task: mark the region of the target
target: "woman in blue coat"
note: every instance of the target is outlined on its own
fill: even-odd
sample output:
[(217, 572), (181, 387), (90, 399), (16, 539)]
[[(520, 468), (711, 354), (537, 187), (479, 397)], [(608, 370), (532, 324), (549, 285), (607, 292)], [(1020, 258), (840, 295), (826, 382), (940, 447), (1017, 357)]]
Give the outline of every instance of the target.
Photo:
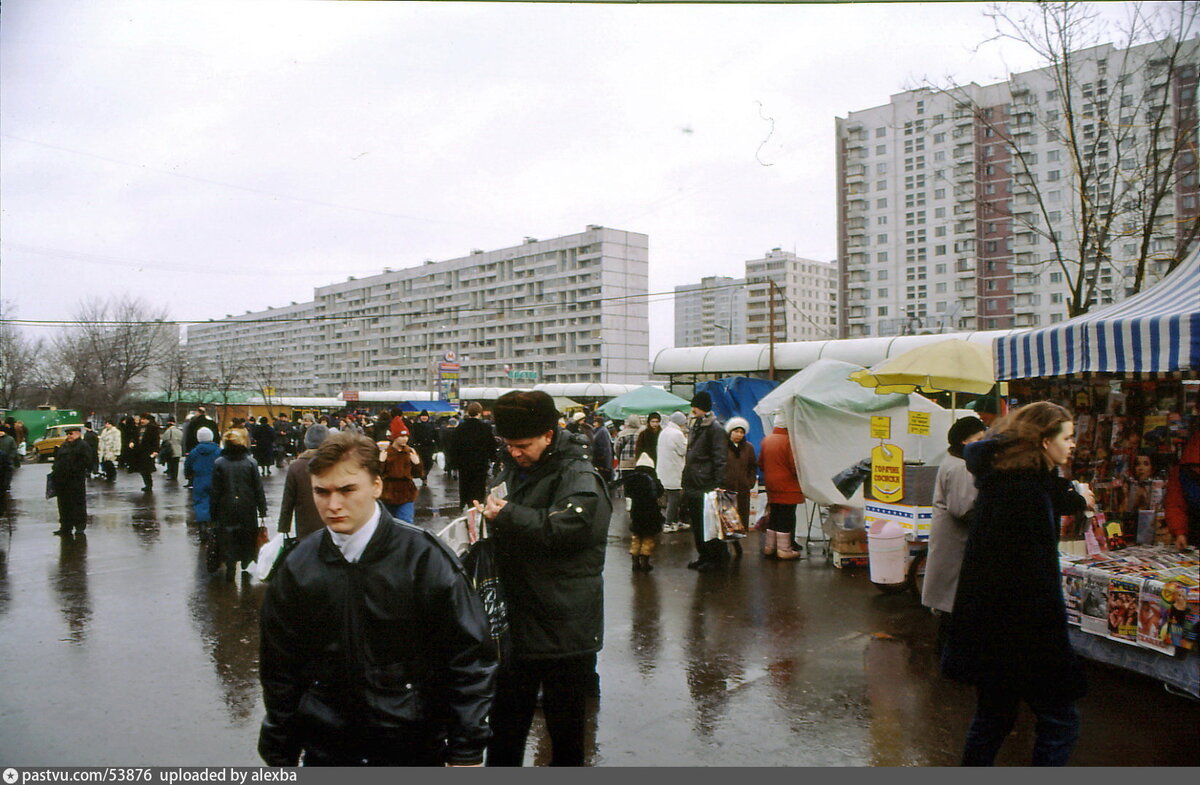
[(942, 662), (944, 675), (977, 687), (977, 711), (968, 732), (962, 764), (989, 766), (1013, 727), (1021, 701), (1027, 703), (1037, 718), (1032, 765), (1065, 765), (1079, 735), (1080, 719), (1074, 702), (1086, 692), (1083, 668), (1070, 645), (1061, 583), (1057, 540), (1059, 515), (1080, 514), (1095, 502), (1089, 489), (1082, 485), (1078, 493), (1057, 470), (1070, 460), (1074, 447), (1074, 425), (1069, 411), (1047, 401), (1024, 406), (993, 426), (988, 439), (964, 446), (965, 465), (975, 477), (978, 493), (968, 534)]
[(214, 443), (212, 431), (205, 427), (199, 429), (197, 433), (198, 444), (187, 455), (184, 469), (185, 477), (191, 482), (192, 492), (192, 502), (195, 522), (200, 526), (201, 541), (207, 537), (209, 525), (212, 519), (210, 505), (213, 470), (215, 462), (220, 455), (220, 448)]

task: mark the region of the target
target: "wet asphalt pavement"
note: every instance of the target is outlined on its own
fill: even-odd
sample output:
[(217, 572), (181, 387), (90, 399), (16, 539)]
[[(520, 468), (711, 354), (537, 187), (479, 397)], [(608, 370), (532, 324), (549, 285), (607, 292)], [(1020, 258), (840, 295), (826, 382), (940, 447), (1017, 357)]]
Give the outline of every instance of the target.
[[(933, 651), (934, 620), (911, 594), (883, 595), (870, 584), (864, 570), (837, 570), (827, 564), (815, 543), (810, 559), (789, 563), (762, 560), (748, 542), (745, 557), (726, 571), (700, 575), (684, 568), (692, 553), (690, 532), (663, 534), (651, 574), (630, 571), (625, 513), (620, 503), (612, 521), (607, 568), (605, 646), (599, 657), (602, 695), (594, 707), (592, 763), (598, 766), (954, 766), (973, 707), (973, 691), (938, 677)], [(89, 480), (87, 537), (64, 540), (50, 534), (58, 525), (54, 501), (42, 498), (47, 464), (18, 469), (10, 499), (0, 521), (0, 765), (259, 765), (255, 743), (263, 710), (257, 672), (258, 610), (265, 586), (247, 578), (229, 584), (204, 570), (186, 489), (158, 475), (153, 495), (141, 494), (139, 476), (121, 473), (114, 485)], [(1080, 703), (1084, 731), (1072, 762), (1076, 765), (1195, 765), (1200, 763), (1200, 704), (1167, 693), (1151, 678), (1089, 663), (1090, 695)], [(456, 496), (454, 481), (437, 470), (417, 501), (417, 524), (432, 528), (445, 521)], [(1023, 766), (1032, 747), (1032, 718), (1024, 713), (997, 763)], [(544, 729), (536, 719), (526, 764), (548, 761)], [(277, 514), (284, 476), (278, 469), (266, 481), (270, 515)]]

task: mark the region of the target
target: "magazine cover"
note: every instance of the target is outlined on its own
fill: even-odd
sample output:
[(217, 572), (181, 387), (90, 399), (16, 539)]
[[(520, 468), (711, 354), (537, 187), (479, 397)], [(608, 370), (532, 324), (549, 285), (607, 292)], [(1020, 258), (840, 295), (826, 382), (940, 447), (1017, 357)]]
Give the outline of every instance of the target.
[(1142, 583), (1144, 579), (1131, 576), (1115, 576), (1109, 580), (1107, 596), (1107, 634), (1110, 639), (1133, 644), (1137, 643), (1138, 606)]
[(1174, 582), (1179, 588), (1175, 590), (1171, 599), (1171, 612), (1168, 623), (1171, 643), (1180, 649), (1192, 650), (1197, 648), (1198, 621), (1200, 623), (1200, 586), (1186, 586), (1180, 582)]
[(1081, 622), (1081, 608), (1083, 600), (1084, 570), (1075, 564), (1067, 563), (1062, 565), (1062, 584), (1068, 624), (1079, 626)]
[(1144, 582), (1139, 598), (1137, 643), (1141, 646), (1167, 654), (1173, 654), (1175, 647), (1171, 642), (1169, 621), (1176, 589), (1182, 588), (1178, 584), (1149, 579)]
[(1103, 636), (1108, 635), (1107, 600), (1109, 577), (1107, 573), (1096, 569), (1086, 568), (1084, 574), (1080, 612), (1080, 627), (1082, 631)]

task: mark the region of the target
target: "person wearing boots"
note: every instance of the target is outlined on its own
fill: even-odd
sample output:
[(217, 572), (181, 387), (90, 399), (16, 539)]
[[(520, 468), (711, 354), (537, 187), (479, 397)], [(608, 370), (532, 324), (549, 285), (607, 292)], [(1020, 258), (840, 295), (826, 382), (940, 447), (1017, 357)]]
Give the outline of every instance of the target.
[(724, 483), (729, 441), (727, 434), (712, 412), (711, 396), (703, 390), (695, 395), (690, 404), (694, 421), (689, 435), (682, 479), (684, 499), (698, 558), (688, 564), (688, 568), (703, 572), (714, 570), (729, 561), (729, 554), (723, 541), (716, 539), (704, 541), (704, 499), (707, 492), (721, 489)]
[[(736, 492), (736, 504), (738, 513), (743, 523), (748, 528), (754, 524), (750, 519), (750, 495), (757, 482), (758, 469), (753, 445), (745, 439), (750, 424), (742, 417), (731, 417), (726, 423), (725, 428), (729, 435), (729, 442), (724, 489)], [(741, 557), (743, 552), (740, 540), (734, 538), (731, 542), (737, 558)]]
[(258, 518), (265, 518), (267, 511), (266, 499), (257, 464), (250, 455), (246, 437), (241, 429), (232, 428), (224, 434), (221, 455), (214, 463), (211, 493), (212, 516), (215, 534), (218, 538), (222, 560), (226, 565), (226, 581), (233, 581), (236, 574), (236, 562), (241, 562), (244, 572), (257, 558)]
[(789, 435), (783, 414), (779, 414), (775, 418), (773, 432), (765, 437), (760, 449), (760, 461), (763, 471), (768, 503), (768, 527), (763, 533), (763, 555), (785, 561), (799, 559), (802, 554), (794, 548), (794, 541), (796, 522), (796, 506), (806, 501), (800, 485)]
[(86, 480), (91, 461), (91, 452), (81, 437), (81, 427), (73, 424), (65, 429), (65, 441), (57, 449), (51, 470), (58, 508), (60, 526), (54, 535), (65, 536), (75, 533), (83, 534), (87, 524)]
[(138, 416), (137, 426), (128, 445), (130, 450), (130, 468), (141, 475), (143, 482), (142, 492), (149, 493), (153, 491), (153, 476), (155, 472), (155, 460), (159, 452), (161, 440), (159, 426), (151, 414), (146, 411)]
[(658, 501), (663, 494), (663, 488), (655, 474), (654, 461), (644, 452), (637, 460), (634, 470), (613, 483), (613, 487), (622, 485), (630, 507), (631, 554), (633, 570), (649, 572), (653, 569), (650, 560), (657, 544), (657, 538), (663, 529), (664, 518)]

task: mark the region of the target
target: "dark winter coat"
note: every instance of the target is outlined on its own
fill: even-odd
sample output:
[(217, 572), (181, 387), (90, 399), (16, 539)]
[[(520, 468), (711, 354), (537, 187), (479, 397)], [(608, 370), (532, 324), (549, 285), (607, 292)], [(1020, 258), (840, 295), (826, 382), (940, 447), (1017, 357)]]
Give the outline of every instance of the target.
[(83, 439), (79, 438), (73, 441), (64, 441), (55, 451), (53, 464), (51, 470), (55, 485), (60, 489), (68, 485), (77, 486), (82, 489), (85, 485), (88, 473), (92, 464), (92, 455), (90, 449)]
[(215, 442), (200, 442), (188, 453), (184, 466), (184, 476), (192, 482), (191, 496), (195, 522), (212, 522), (211, 503), (211, 493), (214, 465), (220, 454), (220, 449)]
[(684, 491), (699, 491), (706, 492), (723, 486), (725, 481), (729, 439), (727, 434), (712, 412), (708, 412), (691, 426), (682, 478), (682, 487)]
[(300, 542), (268, 586), (261, 614), (260, 671), (266, 709), (258, 746), (261, 757), (271, 766), (295, 766), (301, 749), (324, 751), (336, 757), (387, 761), (396, 759), (398, 749), (445, 745), (445, 757), (450, 763), (479, 763), (490, 734), (486, 719), (490, 710), (495, 666), (489, 655), (489, 626), (478, 596), (457, 559), (435, 536), (419, 528), (397, 522), (382, 509), (377, 528), (357, 563), (348, 563), (326, 530)]
[(184, 428), (184, 448), (185, 452), (190, 452), (199, 442), (197, 433), (200, 428), (209, 428), (212, 434), (214, 442), (219, 442), (222, 435), (215, 421), (205, 416), (197, 415), (188, 421)]
[(274, 453), (276, 433), (274, 428), (265, 423), (254, 426), (252, 434), (254, 442), (252, 450), (254, 457), (260, 466), (270, 466), (274, 461)]
[(657, 460), (657, 449), (659, 437), (662, 431), (662, 427), (654, 428), (648, 426), (642, 430), (638, 434), (635, 446), (636, 458), (646, 453), (652, 459)]
[(496, 545), (497, 569), (507, 597), (514, 658), (559, 658), (598, 652), (603, 644), (603, 570), (611, 508), (607, 487), (590, 462), (587, 438), (556, 428), (554, 440), (538, 464), (524, 471), (505, 453), (504, 467), (496, 482), (507, 485), (507, 503), (491, 522)]
[(154, 458), (160, 447), (161, 440), (159, 425), (151, 419), (145, 426), (138, 426), (130, 440), (132, 444), (130, 450), (129, 465), (133, 471), (141, 473), (149, 473), (155, 470)]
[(641, 537), (654, 537), (663, 531), (664, 517), (658, 502), (664, 491), (661, 483), (656, 477), (651, 467), (637, 467), (614, 485), (623, 485), (625, 496), (631, 501), (630, 518), (630, 530), (632, 534)]
[(736, 493), (737, 510), (744, 524), (748, 527), (754, 524), (750, 519), (750, 493), (757, 483), (757, 464), (753, 445), (744, 439), (736, 444), (730, 439), (728, 446), (728, 456), (724, 488)]
[(324, 524), (317, 509), (313, 498), (311, 480), (307, 467), (314, 451), (310, 450), (302, 453), (292, 461), (287, 470), (278, 523), (278, 531), (282, 533), (291, 533), (294, 518), (296, 537), (302, 538), (323, 528)]
[(465, 417), (459, 425), (450, 431), (448, 453), (455, 469), (471, 471), (486, 471), (493, 461), (496, 450), (495, 436), (490, 426), (477, 417)]
[(224, 448), (214, 465), (211, 497), (213, 522), (217, 529), (223, 562), (252, 561), (257, 558), (257, 540), (258, 518), (265, 517), (267, 509), (264, 491), (257, 464), (241, 446), (230, 445)]
[(611, 435), (606, 427), (600, 426), (595, 429), (591, 435), (592, 454), (591, 459), (594, 466), (600, 470), (602, 477), (611, 477), (613, 467), (614, 449)]
[(968, 534), (942, 665), (943, 674), (955, 680), (992, 688), (1019, 688), (1072, 700), (1087, 691), (1082, 667), (1070, 646), (1061, 583), (1057, 538), (1059, 516), (1082, 512), (1085, 503), (1068, 481), (1045, 469), (998, 471), (992, 467), (1000, 441), (991, 439), (966, 445), (963, 453), (968, 469), (975, 475), (978, 492)]
[(438, 433), (436, 423), (432, 420), (423, 422), (418, 419), (412, 423), (411, 429), (410, 444), (414, 449), (423, 454), (427, 452), (431, 454), (436, 452), (438, 443)]

